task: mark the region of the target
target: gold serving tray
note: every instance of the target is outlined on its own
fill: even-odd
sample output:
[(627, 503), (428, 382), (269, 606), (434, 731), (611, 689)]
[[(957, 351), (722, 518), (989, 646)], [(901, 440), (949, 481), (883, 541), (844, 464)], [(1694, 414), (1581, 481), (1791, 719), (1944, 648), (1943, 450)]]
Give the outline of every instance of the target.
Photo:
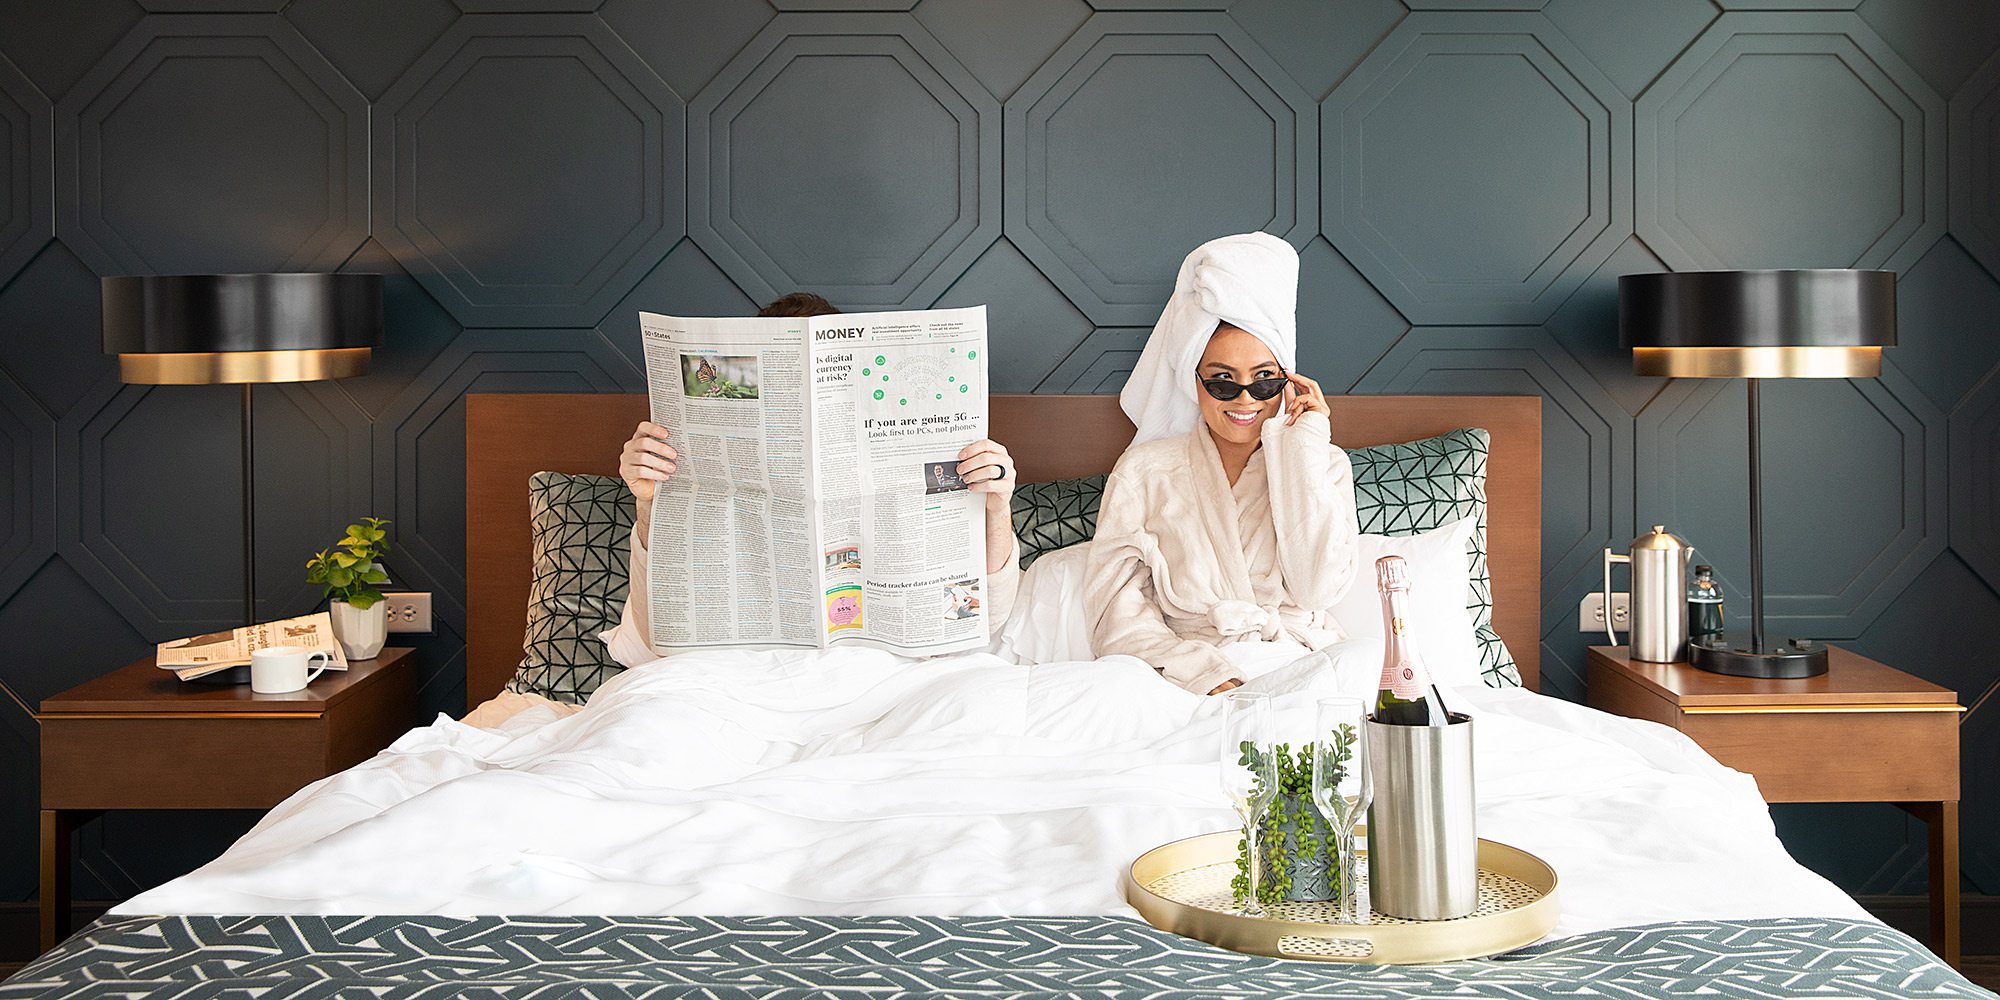
[(1558, 918), (1557, 877), (1551, 866), (1523, 850), (1483, 839), (1479, 840), (1479, 901), (1472, 915), (1449, 920), (1418, 921), (1373, 914), (1369, 924), (1336, 924), (1333, 904), (1318, 902), (1266, 904), (1264, 917), (1245, 917), (1235, 912), (1232, 886), (1241, 832), (1228, 831), (1189, 838), (1153, 848), (1132, 862), (1124, 891), (1128, 901), (1156, 928), (1242, 953), (1314, 961), (1393, 964), (1422, 964), (1492, 956), (1534, 943), (1552, 930)]

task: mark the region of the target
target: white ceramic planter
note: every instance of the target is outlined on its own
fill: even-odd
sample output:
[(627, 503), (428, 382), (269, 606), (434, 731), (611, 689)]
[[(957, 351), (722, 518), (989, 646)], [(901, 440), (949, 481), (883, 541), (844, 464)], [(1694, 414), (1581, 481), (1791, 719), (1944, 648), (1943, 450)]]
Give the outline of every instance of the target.
[(386, 601), (378, 601), (366, 610), (359, 609), (343, 601), (336, 600), (329, 603), (334, 634), (349, 660), (362, 660), (374, 658), (385, 645), (387, 633), (386, 620), (388, 606)]

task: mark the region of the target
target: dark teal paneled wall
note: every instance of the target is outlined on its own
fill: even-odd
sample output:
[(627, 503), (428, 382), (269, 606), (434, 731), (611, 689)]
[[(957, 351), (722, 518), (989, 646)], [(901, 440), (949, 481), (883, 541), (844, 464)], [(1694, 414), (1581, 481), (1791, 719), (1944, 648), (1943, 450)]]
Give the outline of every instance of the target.
[[(1615, 340), (1615, 275), (1664, 267), (1882, 266), (1900, 270), (1902, 337), (1879, 381), (1774, 384), (1769, 391), (1772, 608), (1780, 631), (1838, 640), (1979, 698), (2000, 673), (2000, 15), (1992, 0), (1116, 0), (859, 0), (9, 0), (0, 14), (0, 676), (0, 901), (34, 893), (35, 702), (144, 653), (151, 642), (228, 623), (238, 602), (236, 399), (230, 389), (122, 387), (99, 350), (96, 277), (108, 273), (333, 268), (388, 273), (389, 339), (369, 377), (261, 392), (260, 571), (269, 616), (313, 608), (299, 560), (362, 512), (395, 518), (402, 581), (437, 593), (438, 634), (422, 641), (431, 708), (463, 707), (462, 395), (470, 391), (639, 389), (637, 309), (736, 314), (783, 289), (814, 287), (846, 307), (991, 304), (996, 391), (1105, 392), (1119, 387), (1187, 249), (1219, 234), (1262, 227), (1302, 249), (1301, 367), (1341, 392), (1532, 393), (1545, 397), (1544, 676), (1549, 692), (1580, 698), (1583, 646), (1574, 607), (1596, 579), (1599, 551), (1659, 519), (1694, 540), (1740, 602), (1745, 560), (1742, 386), (1633, 378)], [(1779, 824), (1801, 857), (1860, 893), (1920, 887), (1922, 836), (1888, 806), (1781, 810)], [(242, 818), (123, 816), (87, 830), (81, 891), (122, 897), (219, 851)], [(1965, 870), (1975, 889), (2000, 893), (2000, 792), (1967, 781)], [(1967, 774), (1988, 775), (2000, 754), (2000, 698), (1966, 721)]]

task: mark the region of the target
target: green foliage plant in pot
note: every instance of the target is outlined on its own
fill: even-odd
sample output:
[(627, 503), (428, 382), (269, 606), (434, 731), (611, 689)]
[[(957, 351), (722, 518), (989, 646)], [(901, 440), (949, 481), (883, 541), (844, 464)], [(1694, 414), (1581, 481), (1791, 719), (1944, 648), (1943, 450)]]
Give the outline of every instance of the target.
[(330, 549), (320, 551), (306, 563), (308, 583), (322, 585), (328, 598), (335, 637), (349, 659), (369, 659), (378, 654), (386, 641), (386, 603), (376, 586), (389, 580), (379, 561), (390, 552), (385, 520), (366, 516), (360, 523), (347, 525), (345, 536)]
[[(1332, 851), (1332, 830), (1313, 802), (1311, 794), (1312, 766), (1315, 744), (1306, 742), (1295, 754), (1283, 743), (1265, 750), (1245, 746), (1245, 755), (1271, 755), (1278, 789), (1259, 826), (1262, 868), (1258, 885), (1258, 902), (1267, 905), (1283, 902), (1327, 901), (1335, 898), (1340, 873)], [(1239, 842), (1237, 872), (1232, 883), (1234, 899), (1240, 906), (1249, 891), (1247, 843)], [(1338, 766), (1351, 756), (1351, 747), (1336, 745), (1334, 760)]]

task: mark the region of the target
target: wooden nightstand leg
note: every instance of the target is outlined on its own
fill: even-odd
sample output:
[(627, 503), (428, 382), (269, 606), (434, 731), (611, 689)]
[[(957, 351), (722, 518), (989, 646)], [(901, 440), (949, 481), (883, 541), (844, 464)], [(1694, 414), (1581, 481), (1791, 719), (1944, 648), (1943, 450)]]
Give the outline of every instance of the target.
[(1945, 801), (1930, 805), (1926, 818), (1929, 835), (1931, 928), (1933, 939), (1946, 963), (1957, 969), (1961, 963), (1961, 909), (1960, 890), (1959, 801)]
[(47, 953), (68, 936), (72, 929), (71, 837), (84, 816), (76, 811), (43, 809), (40, 813), (40, 851), (41, 873), (39, 893), (40, 915), (40, 952)]

